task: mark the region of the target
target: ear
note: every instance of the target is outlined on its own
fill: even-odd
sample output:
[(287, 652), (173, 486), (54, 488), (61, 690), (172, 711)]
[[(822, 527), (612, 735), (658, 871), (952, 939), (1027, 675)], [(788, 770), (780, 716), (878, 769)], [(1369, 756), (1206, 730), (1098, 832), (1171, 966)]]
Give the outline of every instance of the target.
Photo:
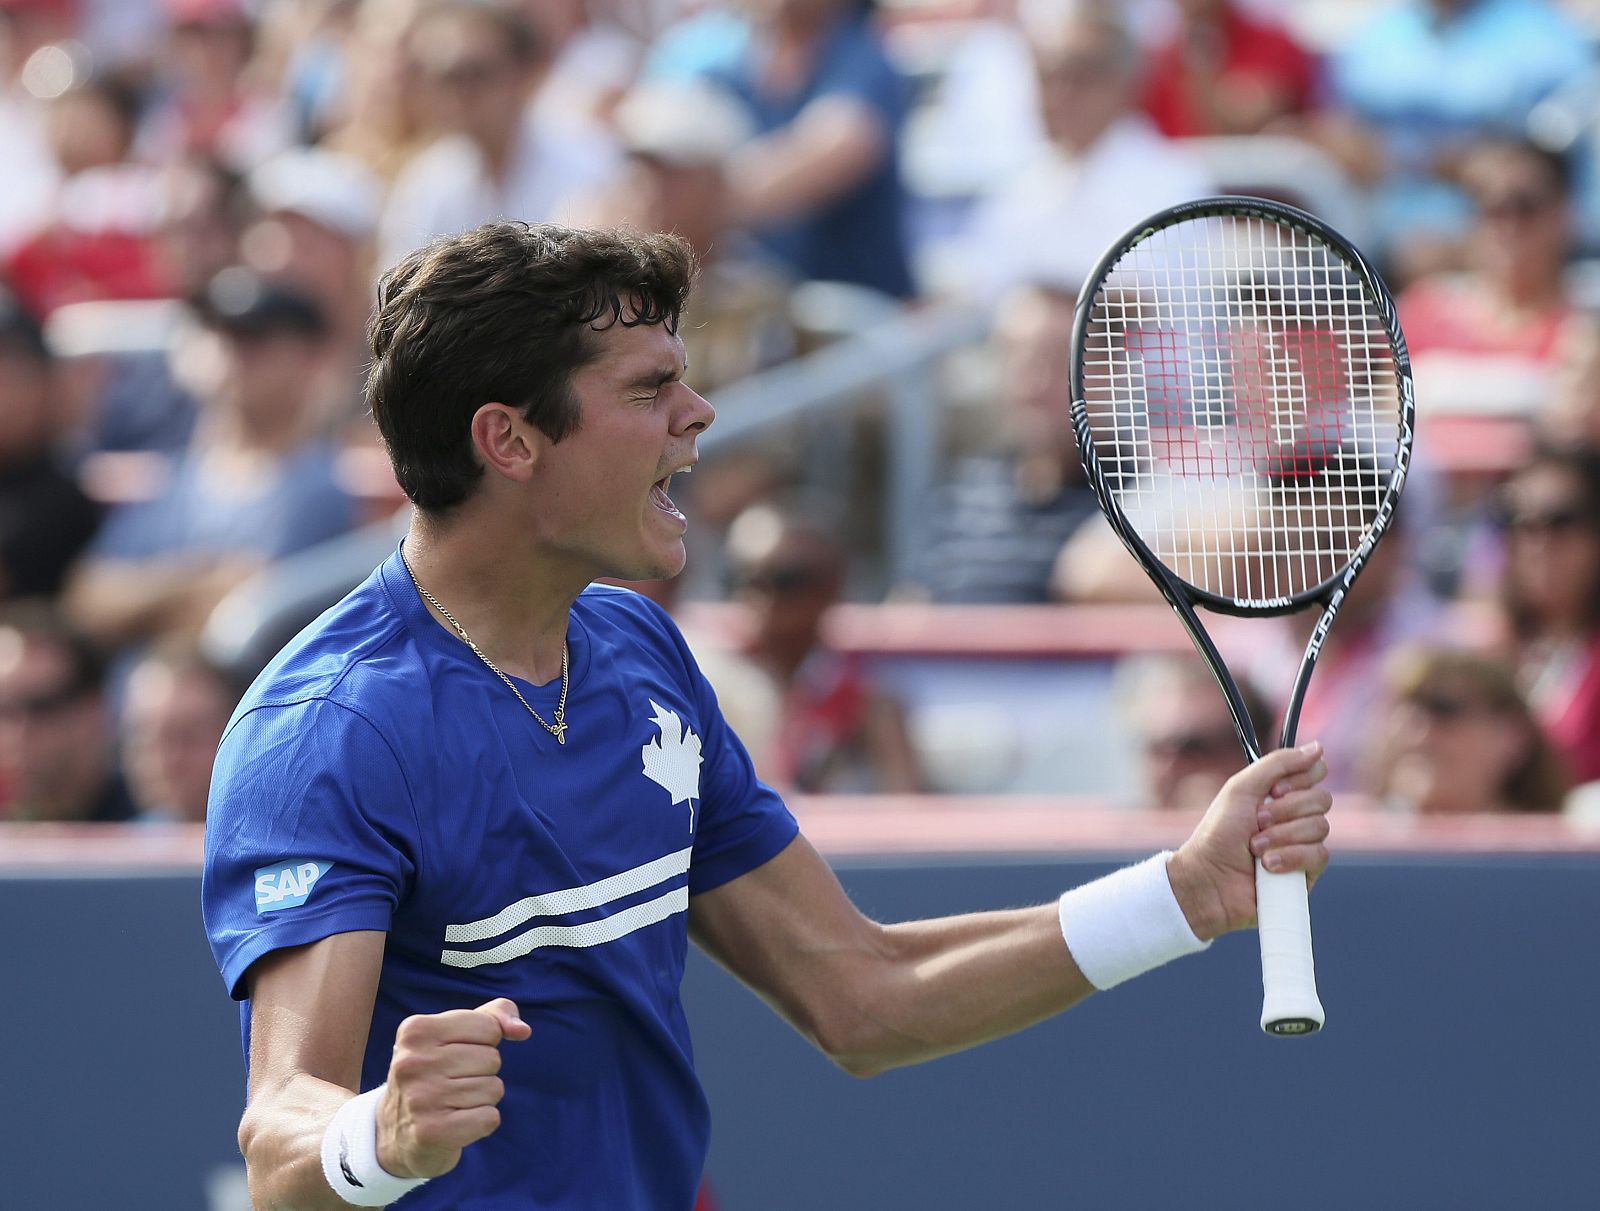
[(492, 402), (481, 405), (471, 420), (470, 431), (473, 444), (486, 469), (510, 480), (525, 482), (530, 479), (539, 456), (543, 434), (523, 418), (515, 408), (500, 402)]

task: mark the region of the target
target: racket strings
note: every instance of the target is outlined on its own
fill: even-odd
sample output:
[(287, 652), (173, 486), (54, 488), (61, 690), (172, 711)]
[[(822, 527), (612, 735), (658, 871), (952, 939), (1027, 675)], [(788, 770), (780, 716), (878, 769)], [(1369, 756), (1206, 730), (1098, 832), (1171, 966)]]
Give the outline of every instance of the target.
[(1090, 437), (1107, 487), (1130, 525), (1161, 562), (1195, 587), (1218, 596), (1252, 602), (1276, 602), (1309, 592), (1332, 577), (1352, 559), (1377, 517), (1399, 447), (1400, 403), (1388, 332), (1361, 278), (1341, 253), (1308, 232), (1268, 218), (1193, 219), (1157, 231), (1127, 250), (1093, 298), (1082, 368)]

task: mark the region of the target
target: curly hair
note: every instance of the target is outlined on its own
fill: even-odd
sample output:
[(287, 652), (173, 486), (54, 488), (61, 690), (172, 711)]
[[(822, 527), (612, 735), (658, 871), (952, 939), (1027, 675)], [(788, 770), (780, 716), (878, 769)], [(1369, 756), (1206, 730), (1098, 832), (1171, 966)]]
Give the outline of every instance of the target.
[(697, 270), (692, 250), (678, 236), (621, 230), (589, 231), (503, 220), (433, 242), (407, 256), (383, 276), (367, 331), (372, 356), (365, 398), (380, 431), (402, 490), (419, 509), (437, 516), (466, 501), (483, 472), (469, 436), (472, 417), (484, 403), (499, 402), (513, 407), (556, 443), (573, 433), (581, 422), (579, 403), (570, 387), (573, 374), (599, 356), (598, 334), (612, 326), (663, 325), (674, 332)]

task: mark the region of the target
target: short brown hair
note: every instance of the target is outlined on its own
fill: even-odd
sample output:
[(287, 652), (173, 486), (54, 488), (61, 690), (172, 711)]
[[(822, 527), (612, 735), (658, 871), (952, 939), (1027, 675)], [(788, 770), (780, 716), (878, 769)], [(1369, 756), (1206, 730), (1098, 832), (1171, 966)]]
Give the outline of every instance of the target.
[(485, 402), (505, 402), (556, 442), (577, 430), (580, 407), (570, 388), (571, 375), (598, 356), (595, 333), (616, 323), (626, 326), (661, 324), (674, 332), (696, 270), (691, 248), (677, 236), (620, 230), (590, 231), (504, 220), (434, 242), (410, 254), (383, 276), (368, 330), (372, 359), (366, 390), (367, 403), (385, 441), (400, 487), (420, 510), (442, 514), (467, 499), (483, 471), (470, 441), (470, 419)]

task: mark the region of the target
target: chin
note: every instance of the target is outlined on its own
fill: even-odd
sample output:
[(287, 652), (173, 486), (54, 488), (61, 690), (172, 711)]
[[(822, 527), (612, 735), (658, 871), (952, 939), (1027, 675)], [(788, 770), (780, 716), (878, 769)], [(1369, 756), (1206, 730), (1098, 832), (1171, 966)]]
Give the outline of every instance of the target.
[(630, 561), (618, 561), (618, 570), (614, 570), (608, 574), (621, 580), (636, 581), (665, 580), (674, 578), (683, 571), (686, 561), (686, 552), (681, 540), (668, 550), (658, 550), (643, 554)]

